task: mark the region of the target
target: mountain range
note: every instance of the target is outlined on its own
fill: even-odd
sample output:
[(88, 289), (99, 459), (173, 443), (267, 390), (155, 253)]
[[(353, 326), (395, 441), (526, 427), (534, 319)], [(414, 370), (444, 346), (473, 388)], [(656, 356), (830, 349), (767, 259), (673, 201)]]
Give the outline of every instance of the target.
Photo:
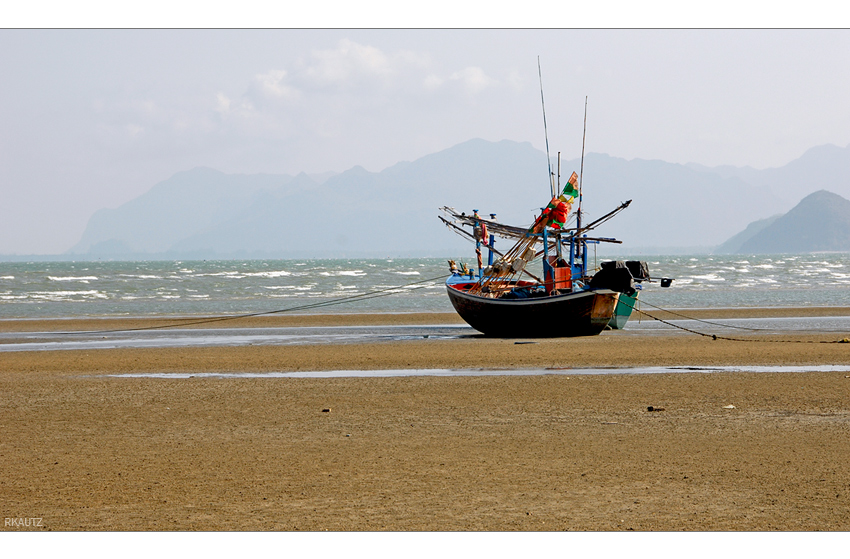
[[(178, 173), (116, 209), (101, 209), (92, 216), (79, 242), (65, 254), (72, 258), (180, 258), (449, 256), (467, 253), (468, 245), (438, 222), (438, 207), (448, 205), (467, 212), (496, 213), (498, 221), (527, 226), (550, 198), (546, 155), (528, 143), (474, 139), (411, 162), (402, 162), (376, 173), (357, 167), (338, 174), (308, 175), (235, 175), (204, 167)], [(589, 220), (603, 214), (630, 198), (631, 206), (595, 233), (624, 240), (623, 253), (690, 251), (708, 252), (751, 223), (789, 210), (802, 196), (824, 188), (850, 198), (850, 147), (819, 146), (781, 168), (758, 170), (747, 167), (714, 167), (674, 164), (656, 160), (627, 160), (593, 152), (584, 159), (583, 208)], [(579, 158), (560, 162), (561, 184), (582, 165)]]
[(758, 254), (799, 253), (806, 252), (841, 252), (850, 251), (850, 200), (822, 189), (805, 197), (799, 204), (783, 215), (779, 215), (752, 223), (742, 232), (729, 240), (717, 249), (717, 253)]

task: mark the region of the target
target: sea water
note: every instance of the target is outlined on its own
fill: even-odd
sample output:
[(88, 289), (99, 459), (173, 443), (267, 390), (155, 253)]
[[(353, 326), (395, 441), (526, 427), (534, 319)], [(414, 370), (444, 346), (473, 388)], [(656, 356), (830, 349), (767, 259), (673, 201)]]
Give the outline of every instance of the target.
[[(740, 372), (756, 373), (809, 372), (840, 372), (849, 370), (847, 365), (794, 365), (792, 366), (718, 366), (696, 367), (618, 367), (596, 368), (496, 369), (421, 369), (353, 370), (279, 372), (197, 373), (131, 373), (102, 375), (107, 377), (124, 378), (156, 378), (170, 380), (200, 378), (230, 379), (259, 378), (373, 378), (433, 376), (437, 377), (450, 376), (548, 376), (552, 375), (565, 376), (643, 374), (678, 374)], [(725, 406), (733, 410), (736, 406)]]
[[(214, 315), (278, 311), (299, 313), (454, 312), (445, 293), (444, 280), (449, 272), (445, 258), (387, 259), (287, 260), (55, 262), (0, 262), (0, 318), (65, 318), (89, 316)], [(661, 288), (657, 281), (642, 284), (641, 301), (664, 308), (831, 306), (850, 306), (850, 253), (822, 254), (747, 256), (690, 255), (629, 257), (647, 261), (652, 279), (675, 278), (670, 288)]]

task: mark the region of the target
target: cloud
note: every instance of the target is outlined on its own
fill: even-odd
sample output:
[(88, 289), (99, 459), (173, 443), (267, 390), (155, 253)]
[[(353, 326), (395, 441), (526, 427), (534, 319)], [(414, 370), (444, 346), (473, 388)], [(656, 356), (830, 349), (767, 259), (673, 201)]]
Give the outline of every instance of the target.
[(141, 89), (124, 98), (92, 100), (99, 146), (117, 152), (130, 149), (145, 153), (174, 154), (202, 153), (206, 150), (234, 153), (237, 161), (245, 149), (275, 152), (274, 158), (303, 157), (303, 153), (328, 152), (344, 138), (372, 138), (405, 134), (415, 128), (417, 137), (431, 138), (443, 133), (445, 126), (436, 125), (443, 118), (464, 130), (461, 139), (468, 135), (462, 120), (446, 115), (461, 114), (477, 103), (482, 93), (498, 89), (510, 90), (517, 86), (506, 75), (496, 79), (478, 65), (449, 66), (436, 62), (426, 51), (388, 50), (342, 38), (328, 48), (313, 49), (301, 58), (282, 58), (239, 82), (221, 83), (212, 88), (169, 99)]
[(144, 131), (144, 127), (134, 123), (128, 123), (124, 128), (129, 136), (134, 137), (138, 136), (140, 134)]
[(334, 49), (320, 50), (313, 51), (312, 55), (313, 63), (307, 66), (304, 71), (305, 76), (319, 85), (338, 84), (362, 77), (388, 77), (394, 73), (390, 57), (377, 48), (356, 43), (347, 39), (339, 40), (338, 46)]
[(508, 77), (506, 81), (514, 90), (519, 91), (523, 89), (525, 85), (525, 81), (517, 70), (510, 70)]
[(224, 93), (220, 92), (216, 96), (216, 104), (215, 111), (224, 114), (229, 113), (232, 102)]
[(285, 83), (285, 79), (288, 74), (285, 70), (271, 70), (263, 74), (256, 75), (252, 85), (266, 98), (288, 100), (298, 99), (299, 91), (294, 87)]
[(385, 111), (389, 105), (397, 107), (401, 104), (428, 102), (429, 96), (445, 102), (446, 96), (454, 97), (459, 101), (472, 99), (486, 89), (498, 86), (501, 82), (489, 76), (480, 66), (470, 66), (454, 71), (440, 71), (428, 54), (403, 50), (387, 53), (376, 47), (357, 43), (348, 39), (341, 39), (333, 48), (313, 50), (306, 58), (294, 62), (286, 69), (274, 68), (254, 76), (239, 100), (235, 100), (220, 92), (216, 94), (214, 111), (230, 118), (242, 117), (252, 119), (261, 114), (271, 118), (287, 113), (292, 116), (296, 109), (304, 115), (313, 114), (313, 121), (335, 113), (341, 116), (350, 111)]
[(450, 79), (460, 83), (468, 94), (476, 94), (484, 89), (497, 84), (499, 82), (489, 77), (480, 67), (472, 66), (451, 74)]
[(435, 90), (440, 87), (445, 83), (445, 79), (435, 74), (428, 74), (423, 81), (423, 84), (427, 90)]

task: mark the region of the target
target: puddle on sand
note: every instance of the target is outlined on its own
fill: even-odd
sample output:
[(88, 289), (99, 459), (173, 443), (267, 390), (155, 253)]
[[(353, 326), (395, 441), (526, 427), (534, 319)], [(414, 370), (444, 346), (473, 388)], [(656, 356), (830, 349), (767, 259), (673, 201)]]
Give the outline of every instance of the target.
[(494, 376), (589, 375), (634, 374), (746, 372), (754, 373), (819, 372), (850, 371), (850, 365), (795, 365), (791, 366), (704, 366), (646, 367), (630, 368), (626, 367), (598, 368), (499, 369), (418, 369), (388, 370), (351, 370), (291, 372), (235, 373), (134, 373), (103, 375), (107, 377), (126, 378), (150, 378), (173, 379), (208, 378), (234, 379), (251, 378), (370, 378), (393, 377), (442, 376)]

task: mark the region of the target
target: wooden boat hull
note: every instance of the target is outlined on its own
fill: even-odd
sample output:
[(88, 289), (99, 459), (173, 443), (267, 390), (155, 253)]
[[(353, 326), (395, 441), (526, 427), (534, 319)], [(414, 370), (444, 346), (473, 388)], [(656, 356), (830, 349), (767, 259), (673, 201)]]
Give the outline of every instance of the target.
[(529, 299), (495, 299), (469, 294), (455, 286), (447, 284), (448, 295), (456, 311), (470, 326), (488, 336), (499, 337), (565, 337), (598, 335), (609, 323), (613, 317), (619, 293), (605, 289), (586, 291)]
[(612, 329), (623, 329), (628, 321), (636, 304), (638, 294), (636, 293), (632, 296), (628, 295), (624, 293), (620, 293), (614, 314), (609, 324)]

